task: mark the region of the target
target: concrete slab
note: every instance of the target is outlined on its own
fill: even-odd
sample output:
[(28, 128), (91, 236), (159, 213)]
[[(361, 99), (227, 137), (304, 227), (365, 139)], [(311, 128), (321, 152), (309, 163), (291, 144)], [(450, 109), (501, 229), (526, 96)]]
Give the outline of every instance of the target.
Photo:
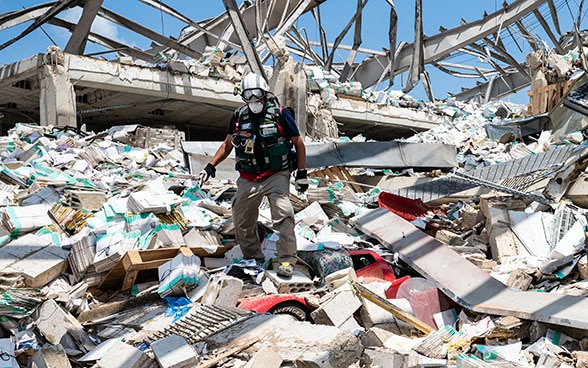
[(97, 368), (154, 368), (159, 367), (157, 363), (145, 353), (137, 348), (126, 343), (116, 340), (107, 352), (96, 363)]
[(198, 365), (198, 354), (193, 347), (183, 337), (176, 335), (172, 335), (168, 337), (151, 343), (151, 348), (154, 354), (156, 360), (160, 367), (165, 368), (184, 368), (193, 367)]
[(427, 143), (410, 143), (393, 141), (391, 142), (335, 142), (316, 144), (307, 144), (306, 148), (307, 158), (306, 167), (313, 168), (342, 165), (348, 167), (395, 168), (404, 168), (409, 167), (421, 169), (430, 168), (449, 169), (457, 166), (455, 146), (451, 145)]
[(402, 218), (382, 208), (378, 208), (368, 212), (352, 220), (356, 227), (363, 232), (377, 239), (391, 251), (398, 252), (402, 260), (432, 282), (449, 297), (464, 307), (476, 312), (505, 316), (509, 315), (525, 319), (584, 329), (588, 328), (588, 316), (585, 312), (588, 307), (588, 298), (549, 293), (525, 292), (511, 289), (459, 255), (444, 244), (423, 232)]
[(69, 360), (67, 355), (64, 349), (61, 345), (56, 345), (46, 344), (42, 347), (32, 356), (30, 366), (38, 368), (70, 368), (72, 367)]
[(332, 326), (317, 325), (306, 322), (294, 321), (291, 317), (284, 315), (258, 314), (242, 322), (219, 332), (207, 338), (208, 349), (213, 352), (216, 347), (222, 350), (228, 350), (232, 344), (237, 345), (242, 341), (253, 340), (259, 340), (254, 346), (270, 346), (282, 357), (284, 361), (295, 362), (297, 367), (330, 368), (347, 367), (354, 363), (360, 358), (363, 347), (358, 337)]

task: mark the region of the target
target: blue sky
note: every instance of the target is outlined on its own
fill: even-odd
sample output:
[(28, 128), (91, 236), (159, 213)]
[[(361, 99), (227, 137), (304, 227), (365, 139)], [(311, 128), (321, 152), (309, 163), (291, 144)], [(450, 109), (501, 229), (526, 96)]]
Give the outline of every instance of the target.
[[(424, 31), (427, 36), (438, 33), (439, 27), (452, 28), (459, 26), (461, 19), (472, 22), (482, 17), (483, 12), (492, 13), (501, 7), (502, 0), (444, 0), (423, 0)], [(178, 36), (184, 25), (173, 18), (136, 0), (104, 0), (103, 6), (167, 36)], [(50, 25), (45, 25), (42, 30), (38, 30), (11, 46), (0, 51), (0, 64), (7, 64), (32, 55), (46, 51), (47, 47), (55, 43), (64, 49), (69, 37), (69, 32)], [(387, 0), (370, 0), (364, 10), (362, 44), (363, 48), (378, 50), (388, 46), (389, 6)], [(327, 0), (321, 7), (321, 14), (328, 41), (333, 42), (354, 13), (357, 4), (356, 0)], [(165, 0), (165, 3), (196, 22), (217, 15), (224, 11), (223, 0)], [(150, 40), (116, 26), (106, 21), (93, 24), (93, 31), (123, 42), (144, 49), (149, 48)], [(414, 1), (401, 1), (395, 0), (395, 4), (399, 19), (397, 41), (413, 42)], [(439, 76), (444, 74), (431, 70), (435, 98), (446, 98), (448, 91), (458, 92), (460, 88), (473, 85), (474, 81)], [(0, 13), (47, 2), (36, 0), (0, 0)], [(310, 14), (306, 14), (297, 22), (297, 27), (305, 29), (310, 39), (319, 41), (319, 32)], [(4, 43), (25, 29), (30, 23), (0, 31), (0, 43)], [(409, 94), (416, 98), (426, 99), (420, 82)], [(528, 99), (525, 90), (511, 97), (513, 102), (527, 103)], [(70, 11), (63, 17), (70, 21), (76, 20), (80, 12)], [(395, 88), (401, 89), (404, 84), (403, 75), (395, 79)], [(91, 52), (103, 51), (101, 47), (89, 44), (86, 51)], [(572, 23), (569, 19), (561, 19), (563, 31)], [(352, 45), (353, 28), (343, 44)], [(346, 55), (336, 55), (335, 61), (345, 60)], [(522, 57), (531, 50), (523, 50)], [(108, 54), (104, 56), (111, 59), (114, 54)]]

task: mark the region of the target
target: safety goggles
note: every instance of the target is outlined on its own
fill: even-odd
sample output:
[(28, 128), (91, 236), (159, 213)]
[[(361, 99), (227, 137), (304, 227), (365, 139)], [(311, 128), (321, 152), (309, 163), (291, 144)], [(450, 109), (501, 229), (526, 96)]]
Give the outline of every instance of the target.
[(253, 88), (255, 89), (247, 89), (242, 91), (241, 95), (242, 99), (246, 102), (262, 99), (265, 95), (265, 91), (262, 91), (264, 90), (257, 88)]

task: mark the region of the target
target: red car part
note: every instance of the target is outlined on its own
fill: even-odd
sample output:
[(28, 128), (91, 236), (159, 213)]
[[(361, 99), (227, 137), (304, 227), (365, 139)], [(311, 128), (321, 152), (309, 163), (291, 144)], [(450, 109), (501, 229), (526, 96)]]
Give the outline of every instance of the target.
[[(250, 310), (260, 313), (287, 314), (291, 315), (299, 320), (311, 320), (310, 314), (315, 308), (307, 302), (303, 296), (292, 294), (277, 294), (275, 295), (266, 295), (258, 297), (251, 297), (239, 299), (238, 303), (238, 307), (243, 309)], [(361, 249), (348, 251), (353, 261), (353, 265), (356, 272), (357, 277), (362, 277), (367, 280), (371, 279), (388, 281), (392, 284), (385, 292), (386, 298), (391, 299), (396, 298), (399, 286), (411, 276), (405, 276), (401, 278), (396, 277), (390, 265), (377, 252), (367, 249)]]

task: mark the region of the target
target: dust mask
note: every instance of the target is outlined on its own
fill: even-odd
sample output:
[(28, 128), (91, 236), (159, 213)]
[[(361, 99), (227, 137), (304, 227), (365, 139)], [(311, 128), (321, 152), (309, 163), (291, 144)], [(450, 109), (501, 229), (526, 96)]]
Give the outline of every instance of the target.
[(264, 103), (259, 101), (254, 101), (256, 102), (249, 102), (248, 105), (249, 108), (252, 113), (257, 114), (261, 113), (262, 112), (264, 107)]

